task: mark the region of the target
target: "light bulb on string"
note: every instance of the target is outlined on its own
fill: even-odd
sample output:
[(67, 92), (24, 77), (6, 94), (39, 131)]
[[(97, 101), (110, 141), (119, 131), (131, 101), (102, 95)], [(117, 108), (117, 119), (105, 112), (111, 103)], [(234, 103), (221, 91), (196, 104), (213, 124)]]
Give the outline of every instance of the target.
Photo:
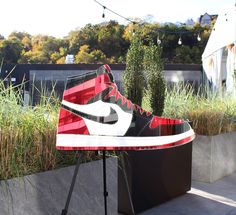
[(158, 35), (157, 40), (157, 44), (160, 45), (161, 43), (161, 41)]
[(197, 39), (200, 43), (201, 40), (200, 33), (199, 35), (198, 33)]
[(104, 5), (103, 7), (103, 11), (102, 18), (105, 18), (105, 11), (106, 7)]
[(122, 15), (107, 7), (100, 3), (99, 1), (95, 0), (93, 1), (95, 2), (99, 5), (103, 7), (103, 11), (102, 18), (105, 18), (105, 10), (107, 10), (112, 13), (128, 21), (128, 22), (137, 23), (135, 22), (129, 18), (125, 17)]
[(129, 30), (129, 34), (132, 36), (136, 35), (135, 34), (135, 29), (133, 28)]
[(182, 45), (182, 41), (181, 37), (179, 37), (178, 44), (181, 45)]

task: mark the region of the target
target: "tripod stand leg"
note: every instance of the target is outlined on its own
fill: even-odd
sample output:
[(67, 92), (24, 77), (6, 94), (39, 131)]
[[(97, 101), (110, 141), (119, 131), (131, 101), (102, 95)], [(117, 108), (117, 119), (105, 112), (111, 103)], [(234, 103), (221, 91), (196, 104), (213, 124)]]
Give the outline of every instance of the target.
[(104, 149), (103, 154), (103, 177), (104, 193), (104, 203), (105, 215), (107, 215), (107, 198), (108, 194), (107, 189), (106, 172), (106, 152)]
[(120, 157), (121, 161), (120, 159), (121, 163), (121, 167), (120, 167), (122, 171), (125, 183), (125, 184), (127, 191), (128, 199), (130, 206), (130, 208), (132, 215), (135, 215), (135, 212), (133, 203), (131, 195), (130, 186), (129, 187), (128, 177), (126, 171), (126, 167), (124, 158), (125, 159), (127, 159), (124, 154), (124, 153), (123, 151)]
[(62, 210), (61, 215), (67, 215), (68, 209), (72, 194), (76, 180), (79, 168), (83, 155), (83, 154), (82, 152), (77, 161), (77, 164), (76, 164), (73, 176), (70, 187), (66, 202), (65, 206), (66, 207)]

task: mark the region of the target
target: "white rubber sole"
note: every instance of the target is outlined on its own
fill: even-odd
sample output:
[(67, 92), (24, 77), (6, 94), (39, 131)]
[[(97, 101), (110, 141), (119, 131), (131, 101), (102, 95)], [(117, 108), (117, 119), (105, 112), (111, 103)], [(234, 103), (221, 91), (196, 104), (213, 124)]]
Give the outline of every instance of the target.
[(192, 141), (195, 137), (195, 132), (191, 129), (188, 131), (180, 134), (167, 136), (142, 137), (133, 137), (107, 136), (89, 135), (67, 134), (57, 134), (57, 141), (56, 145), (57, 149), (62, 150), (135, 150), (150, 149), (167, 148), (174, 147), (185, 144)]

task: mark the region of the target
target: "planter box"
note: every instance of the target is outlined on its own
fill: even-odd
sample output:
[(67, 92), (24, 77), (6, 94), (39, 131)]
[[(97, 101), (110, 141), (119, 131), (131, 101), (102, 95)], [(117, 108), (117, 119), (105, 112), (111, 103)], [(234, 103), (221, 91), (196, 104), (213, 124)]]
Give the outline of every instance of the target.
[(193, 142), (193, 148), (192, 169), (192, 176), (193, 180), (205, 182), (213, 182), (219, 179), (236, 171), (236, 132), (230, 132), (232, 133), (227, 133), (213, 136), (209, 136), (197, 135), (196, 139)]
[[(65, 205), (69, 189), (75, 166), (71, 166), (55, 170), (48, 171), (13, 179), (5, 180), (0, 180), (0, 215), (60, 215), (62, 210)], [(104, 215), (103, 179), (103, 165), (102, 160), (99, 160), (81, 164), (73, 193), (69, 207), (68, 215)], [(108, 197), (108, 215), (117, 215), (117, 173), (116, 169), (118, 164), (117, 158), (109, 158), (106, 163), (107, 171), (107, 186), (109, 194)]]
[[(120, 156), (118, 163), (118, 211), (124, 214), (133, 215), (142, 211), (146, 210), (180, 195), (184, 194), (191, 189), (191, 175), (192, 153), (192, 142), (182, 146), (167, 149), (143, 151), (131, 151), (123, 152), (123, 160)], [(133, 204), (133, 210), (131, 206), (131, 201)]]

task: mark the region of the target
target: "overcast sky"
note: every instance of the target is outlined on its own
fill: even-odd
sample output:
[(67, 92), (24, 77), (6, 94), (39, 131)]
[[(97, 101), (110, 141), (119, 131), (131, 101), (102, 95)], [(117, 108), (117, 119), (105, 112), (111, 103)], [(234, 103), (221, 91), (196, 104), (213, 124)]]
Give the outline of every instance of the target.
[[(93, 0), (1, 0), (0, 23), (0, 34), (6, 37), (13, 31), (24, 31), (30, 33), (31, 35), (40, 34), (45, 34), (57, 37), (62, 37), (67, 35), (71, 31), (84, 26), (89, 23), (95, 24), (111, 20), (116, 20), (120, 23), (127, 24), (127, 21), (105, 10), (105, 19), (102, 18), (103, 8)], [(98, 0), (101, 4), (126, 17), (131, 18), (144, 18), (148, 15), (153, 15), (153, 21), (160, 22), (184, 22), (188, 19), (192, 18), (195, 22), (200, 16), (206, 12), (210, 14), (218, 14), (223, 8), (231, 6), (234, 7), (236, 0), (163, 0)]]

